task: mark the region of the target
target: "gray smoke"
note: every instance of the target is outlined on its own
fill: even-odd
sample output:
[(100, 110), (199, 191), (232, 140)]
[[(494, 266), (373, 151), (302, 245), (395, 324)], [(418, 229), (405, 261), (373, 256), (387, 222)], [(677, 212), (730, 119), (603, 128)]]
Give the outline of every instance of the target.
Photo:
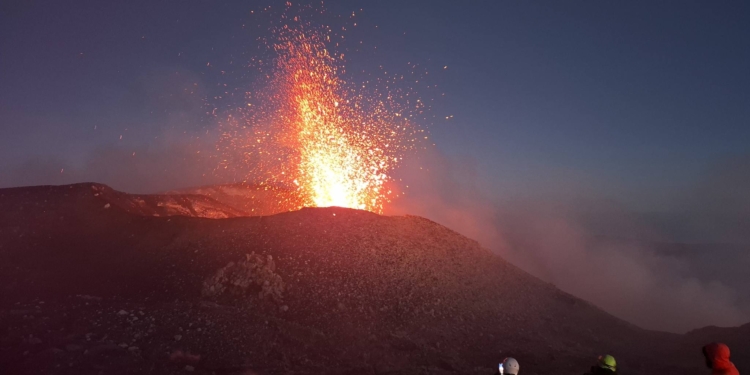
[(128, 147), (115, 144), (108, 147), (100, 147), (87, 154), (81, 163), (59, 157), (33, 157), (18, 164), (0, 167), (0, 187), (67, 184), (87, 181), (103, 183), (122, 191), (134, 193), (148, 193), (159, 192), (180, 187), (198, 186), (216, 183), (218, 180), (212, 172), (216, 165), (216, 160), (198, 153), (195, 146), (186, 142), (182, 143), (159, 142), (148, 146)]
[[(434, 152), (415, 164), (421, 166), (403, 171), (410, 185), (407, 194), (395, 202), (391, 213), (407, 213), (425, 216), (475, 239), (528, 272), (596, 305), (614, 315), (648, 329), (681, 332), (709, 325), (734, 326), (750, 322), (750, 296), (742, 292), (750, 286), (750, 278), (744, 272), (750, 264), (750, 248), (736, 242), (744, 238), (737, 218), (750, 217), (746, 208), (735, 210), (747, 201), (747, 179), (750, 163), (724, 163), (732, 166), (699, 185), (687, 204), (691, 211), (656, 215), (633, 212), (608, 195), (591, 188), (596, 184), (582, 183), (580, 174), (570, 179), (571, 172), (549, 174), (549, 180), (534, 181), (541, 188), (522, 191), (499, 191), (482, 181), (475, 162), (455, 160)], [(733, 224), (720, 228), (701, 225), (707, 206)], [(695, 228), (701, 228), (702, 246), (686, 243), (686, 234), (694, 233)], [(718, 200), (733, 210), (722, 209), (714, 200)]]

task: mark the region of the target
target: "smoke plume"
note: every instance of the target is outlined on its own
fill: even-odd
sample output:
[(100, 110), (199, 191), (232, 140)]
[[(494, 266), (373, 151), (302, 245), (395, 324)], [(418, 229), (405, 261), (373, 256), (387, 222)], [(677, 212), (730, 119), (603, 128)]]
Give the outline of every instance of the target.
[[(537, 181), (543, 188), (523, 192), (493, 191), (482, 181), (475, 162), (454, 160), (435, 151), (404, 173), (410, 183), (407, 193), (395, 202), (391, 213), (407, 213), (425, 216), (475, 239), (521, 268), (567, 292), (589, 301), (612, 314), (645, 328), (675, 332), (682, 332), (709, 325), (734, 326), (750, 322), (750, 301), (742, 291), (750, 281), (737, 266), (734, 275), (743, 274), (742, 279), (732, 278), (720, 271), (711, 273), (700, 272), (703, 268), (724, 269), (730, 264), (743, 264), (744, 270), (750, 263), (749, 253), (741, 250), (732, 253), (712, 248), (696, 251), (674, 235), (679, 230), (663, 231), (664, 225), (655, 225), (652, 217), (629, 210), (601, 192), (592, 191), (590, 182), (575, 187), (581, 176), (565, 179), (571, 173), (549, 173), (555, 179), (545, 182)], [(737, 192), (738, 168), (744, 170), (745, 164), (736, 167), (700, 187), (701, 191), (720, 190), (723, 194), (696, 194), (705, 198), (691, 202), (694, 207), (704, 206), (717, 196), (727, 199), (726, 189)], [(717, 231), (703, 237), (721, 244), (734, 232)], [(725, 184), (730, 177), (735, 182), (730, 189)], [(550, 186), (564, 186), (560, 189), (549, 189)], [(744, 194), (738, 194), (737, 199), (746, 199)], [(738, 207), (728, 202), (726, 207)]]

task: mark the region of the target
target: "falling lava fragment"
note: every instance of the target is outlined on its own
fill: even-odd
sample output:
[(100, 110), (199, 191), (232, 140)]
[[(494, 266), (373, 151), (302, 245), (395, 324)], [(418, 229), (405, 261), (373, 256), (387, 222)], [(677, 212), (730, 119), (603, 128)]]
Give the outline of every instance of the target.
[(343, 79), (344, 54), (331, 54), (326, 46), (330, 39), (327, 29), (317, 29), (301, 24), (293, 28), (286, 25), (275, 30), (275, 40), (270, 44), (276, 56), (263, 88), (256, 95), (248, 94), (255, 102), (242, 106), (241, 114), (232, 120), (222, 139), (231, 152), (240, 152), (247, 156), (243, 160), (252, 169), (247, 179), (273, 188), (286, 187), (293, 192), (283, 199), (287, 210), (310, 206), (322, 207), (338, 206), (382, 212), (384, 203), (389, 201), (390, 190), (387, 185), (391, 179), (389, 173), (397, 166), (406, 150), (412, 147), (408, 133), (415, 130), (403, 114), (403, 108), (388, 90), (374, 84), (351, 84)]

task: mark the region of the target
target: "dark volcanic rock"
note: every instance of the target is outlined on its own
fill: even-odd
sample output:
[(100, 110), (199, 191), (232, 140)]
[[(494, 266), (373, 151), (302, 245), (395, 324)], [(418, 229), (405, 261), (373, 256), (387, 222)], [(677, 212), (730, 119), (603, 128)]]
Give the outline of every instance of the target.
[(267, 185), (258, 185), (243, 183), (217, 185), (171, 191), (165, 194), (183, 196), (204, 196), (209, 198), (224, 205), (234, 207), (248, 214), (243, 216), (265, 216), (288, 211), (290, 206), (295, 207), (302, 206), (302, 202), (297, 198), (295, 192), (292, 190), (281, 187), (275, 187)]
[[(134, 373), (267, 374), (492, 373), (495, 364), (507, 355), (520, 360), (523, 374), (581, 374), (595, 357), (604, 352), (614, 354), (627, 373), (679, 373), (703, 371), (698, 338), (642, 330), (531, 276), (460, 235), (420, 217), (386, 217), (367, 212), (338, 208), (310, 209), (262, 217), (214, 219), (178, 216), (161, 217), (129, 207), (135, 198), (92, 183), (67, 186), (0, 189), (0, 367), (13, 373), (130, 374)], [(140, 196), (146, 202), (156, 197)]]
[(227, 218), (243, 216), (250, 216), (247, 212), (229, 205), (222, 203), (207, 195), (195, 194), (167, 194), (139, 195), (127, 194), (113, 190), (107, 186), (99, 184), (91, 184), (91, 189), (94, 196), (100, 198), (104, 203), (104, 208), (116, 207), (132, 214), (144, 216), (175, 216), (173, 215), (211, 218)]

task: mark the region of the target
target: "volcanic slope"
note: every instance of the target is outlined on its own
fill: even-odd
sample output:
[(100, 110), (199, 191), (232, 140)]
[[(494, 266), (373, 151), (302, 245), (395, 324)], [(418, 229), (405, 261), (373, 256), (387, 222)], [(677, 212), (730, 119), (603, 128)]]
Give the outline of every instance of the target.
[(600, 352), (613, 353), (629, 374), (702, 372), (698, 348), (683, 355), (684, 337), (642, 330), (612, 316), (529, 275), (455, 232), (420, 217), (386, 217), (363, 211), (338, 208), (305, 209), (271, 216), (216, 219), (177, 216), (159, 217), (139, 215), (110, 203), (99, 184), (0, 189), (0, 369), (9, 374), (133, 374), (194, 372), (200, 374), (342, 374), (491, 373), (497, 362), (508, 355), (518, 358), (525, 374), (580, 374)]
[(249, 216), (248, 213), (231, 205), (220, 202), (213, 198), (209, 194), (191, 193), (187, 192), (143, 195), (128, 194), (117, 191), (105, 185), (97, 184), (91, 184), (92, 193), (96, 197), (100, 197), (105, 203), (130, 213), (143, 216), (175, 216), (173, 215), (213, 218), (227, 218), (243, 216)]
[[(244, 216), (265, 216), (283, 212), (289, 211), (289, 207), (299, 207), (303, 203), (295, 196), (294, 191), (281, 187), (277, 187), (265, 185), (242, 183), (235, 184), (214, 185), (170, 191), (164, 193), (167, 195), (186, 196), (190, 197), (199, 196), (205, 196), (223, 205), (233, 207), (249, 214)], [(200, 215), (187, 215), (190, 216), (202, 216)]]

